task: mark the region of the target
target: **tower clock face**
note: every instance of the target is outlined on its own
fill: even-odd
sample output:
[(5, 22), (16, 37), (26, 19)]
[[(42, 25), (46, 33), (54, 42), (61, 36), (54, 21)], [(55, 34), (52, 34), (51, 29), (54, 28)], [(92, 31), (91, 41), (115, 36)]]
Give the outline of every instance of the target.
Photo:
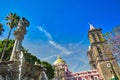
[(105, 65), (109, 68), (111, 68), (111, 63), (107, 63), (107, 65)]

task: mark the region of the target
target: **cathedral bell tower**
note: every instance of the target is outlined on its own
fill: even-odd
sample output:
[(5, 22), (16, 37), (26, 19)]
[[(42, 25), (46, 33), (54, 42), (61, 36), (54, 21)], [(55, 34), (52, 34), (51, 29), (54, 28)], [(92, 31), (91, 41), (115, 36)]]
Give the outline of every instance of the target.
[(98, 69), (99, 73), (100, 73), (104, 80), (110, 80), (113, 78), (113, 74), (114, 76), (116, 79), (116, 80), (120, 80), (120, 69), (114, 57), (107, 44), (107, 42), (104, 38), (102, 33), (102, 29), (100, 28), (94, 28), (94, 27), (91, 23), (90, 25), (90, 29), (88, 33), (89, 41), (90, 39), (91, 47), (90, 45), (87, 53), (89, 59), (89, 63), (92, 69)]

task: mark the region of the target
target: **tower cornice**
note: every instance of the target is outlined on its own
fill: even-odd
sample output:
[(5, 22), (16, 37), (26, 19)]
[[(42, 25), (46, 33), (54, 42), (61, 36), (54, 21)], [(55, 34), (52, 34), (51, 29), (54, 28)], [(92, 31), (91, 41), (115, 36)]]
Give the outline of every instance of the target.
[(101, 31), (103, 29), (99, 28), (95, 28), (97, 29), (89, 30), (88, 33), (97, 31)]

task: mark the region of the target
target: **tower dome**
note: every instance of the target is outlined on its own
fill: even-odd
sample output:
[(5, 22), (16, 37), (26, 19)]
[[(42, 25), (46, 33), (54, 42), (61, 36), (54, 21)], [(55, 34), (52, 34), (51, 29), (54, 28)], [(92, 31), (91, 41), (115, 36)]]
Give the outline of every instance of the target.
[(59, 64), (66, 64), (66, 62), (60, 57), (62, 56), (58, 56), (56, 61), (53, 63), (54, 65)]

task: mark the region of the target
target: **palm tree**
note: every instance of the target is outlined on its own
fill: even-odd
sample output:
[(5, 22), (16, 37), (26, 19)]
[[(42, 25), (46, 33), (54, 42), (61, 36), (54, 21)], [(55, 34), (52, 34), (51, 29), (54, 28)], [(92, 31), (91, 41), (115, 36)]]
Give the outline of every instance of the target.
[(8, 40), (9, 40), (12, 29), (17, 26), (18, 22), (20, 18), (20, 17), (15, 14), (17, 13), (10, 13), (6, 18), (7, 22), (8, 20), (7, 24), (9, 27), (10, 28), (9, 31), (8, 35), (7, 40), (4, 46), (1, 58), (1, 60), (2, 62), (5, 52), (8, 42)]
[(4, 30), (3, 26), (0, 22), (0, 34), (1, 36)]

